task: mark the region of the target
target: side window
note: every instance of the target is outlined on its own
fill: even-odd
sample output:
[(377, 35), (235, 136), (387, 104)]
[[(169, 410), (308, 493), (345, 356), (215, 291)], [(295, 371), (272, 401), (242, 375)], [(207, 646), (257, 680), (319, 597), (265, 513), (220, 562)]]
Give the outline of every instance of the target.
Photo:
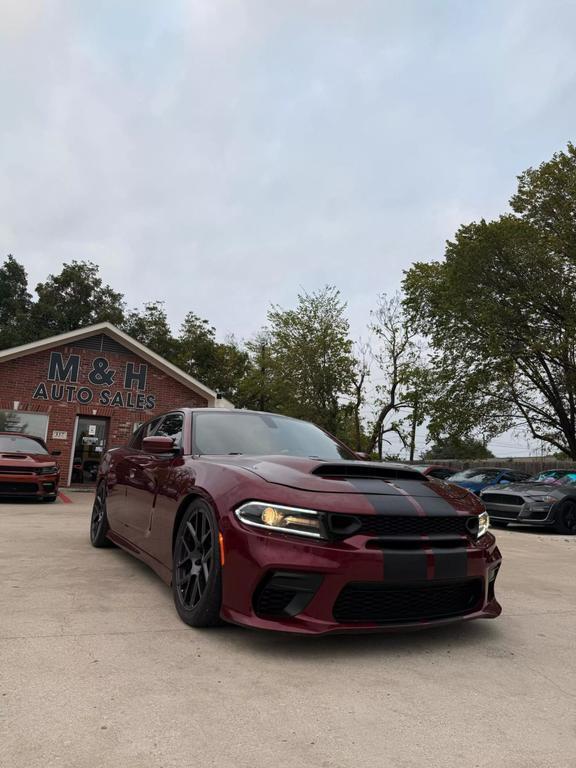
[(514, 482), (515, 478), (515, 476), (511, 473), (503, 473), (501, 477), (499, 482)]
[(129, 443), (129, 447), (138, 450), (142, 448), (142, 439), (150, 435), (160, 422), (160, 417), (153, 420), (142, 425), (135, 433)]
[(183, 421), (184, 421), (182, 413), (173, 413), (164, 417), (155, 434), (159, 436), (168, 436), (174, 438), (175, 446), (180, 447), (182, 441)]

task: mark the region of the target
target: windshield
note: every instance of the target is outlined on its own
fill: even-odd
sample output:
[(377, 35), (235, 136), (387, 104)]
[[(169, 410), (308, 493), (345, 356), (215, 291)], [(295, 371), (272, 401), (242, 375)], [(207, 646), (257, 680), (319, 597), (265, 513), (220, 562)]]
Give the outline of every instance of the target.
[(576, 482), (576, 471), (556, 470), (550, 470), (541, 472), (529, 478), (528, 482), (535, 483), (560, 484), (571, 484)]
[(17, 453), (21, 452), (23, 453), (46, 454), (49, 452), (38, 442), (30, 438), (17, 435), (0, 435), (0, 452)]
[(464, 481), (477, 482), (479, 483), (488, 481), (494, 478), (500, 474), (499, 470), (468, 469), (457, 473), (450, 476), (449, 481)]
[(357, 458), (354, 453), (339, 444), (316, 426), (310, 423), (275, 415), (247, 412), (218, 412), (195, 413), (193, 419), (193, 453), (213, 455), (282, 455), (317, 458), (327, 460), (353, 460)]

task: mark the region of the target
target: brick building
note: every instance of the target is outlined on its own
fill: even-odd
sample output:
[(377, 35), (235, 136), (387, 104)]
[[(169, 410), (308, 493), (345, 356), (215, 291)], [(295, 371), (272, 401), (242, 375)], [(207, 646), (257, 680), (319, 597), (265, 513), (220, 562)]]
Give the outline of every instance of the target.
[(90, 483), (93, 479), (102, 453), (109, 448), (126, 443), (136, 427), (156, 414), (186, 405), (196, 407), (233, 407), (226, 401), (218, 398), (216, 393), (109, 323), (95, 325), (0, 352), (0, 431), (22, 431), (45, 438), (49, 450), (60, 450), (61, 484)]

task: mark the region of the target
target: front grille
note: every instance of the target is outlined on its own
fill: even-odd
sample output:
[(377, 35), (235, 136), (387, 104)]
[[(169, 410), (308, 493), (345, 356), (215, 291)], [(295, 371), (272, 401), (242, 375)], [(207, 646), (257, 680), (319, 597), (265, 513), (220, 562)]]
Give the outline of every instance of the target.
[(35, 470), (31, 468), (19, 466), (14, 466), (8, 467), (3, 465), (0, 469), (0, 475), (5, 474), (31, 475), (35, 474)]
[(38, 489), (37, 485), (32, 483), (12, 483), (0, 482), (0, 495), (9, 495), (32, 494), (37, 493)]
[(465, 581), (415, 585), (411, 586), (391, 586), (374, 582), (362, 583), (350, 583), (342, 590), (333, 608), (333, 614), (336, 621), (344, 623), (367, 622), (380, 624), (393, 623), (402, 623), (456, 617), (472, 612), (480, 607), (483, 596), (483, 582), (480, 578)]
[(441, 516), (435, 517), (427, 516), (373, 515), (353, 516), (360, 521), (360, 526), (355, 532), (363, 535), (379, 537), (398, 537), (432, 535), (450, 535), (459, 536), (470, 535), (471, 531), (469, 526), (477, 526), (477, 517), (465, 515), (461, 516)]
[(518, 507), (505, 510), (501, 509), (495, 510), (488, 510), (490, 517), (495, 521), (499, 520), (503, 520), (512, 522), (518, 520), (519, 511)]
[(520, 506), (524, 504), (525, 500), (520, 496), (504, 494), (490, 493), (482, 495), (482, 501), (486, 504), (493, 504), (513, 506)]

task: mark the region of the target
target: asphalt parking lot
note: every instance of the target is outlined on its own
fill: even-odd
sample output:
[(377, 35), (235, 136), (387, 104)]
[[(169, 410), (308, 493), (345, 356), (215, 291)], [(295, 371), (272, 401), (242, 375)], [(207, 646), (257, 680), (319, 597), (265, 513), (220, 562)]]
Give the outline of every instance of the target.
[(497, 534), (505, 559), (497, 590), (505, 611), (500, 619), (411, 634), (334, 637), (311, 639), (256, 632), (230, 626), (214, 630), (191, 630), (177, 618), (168, 588), (146, 567), (120, 550), (93, 550), (88, 543), (89, 494), (70, 494), (70, 504), (0, 504), (0, 767), (5, 768), (65, 767), (74, 768), (164, 768), (198, 766), (269, 768), (419, 767), (424, 766), (559, 768), (576, 766), (576, 540), (537, 531), (504, 531)]

